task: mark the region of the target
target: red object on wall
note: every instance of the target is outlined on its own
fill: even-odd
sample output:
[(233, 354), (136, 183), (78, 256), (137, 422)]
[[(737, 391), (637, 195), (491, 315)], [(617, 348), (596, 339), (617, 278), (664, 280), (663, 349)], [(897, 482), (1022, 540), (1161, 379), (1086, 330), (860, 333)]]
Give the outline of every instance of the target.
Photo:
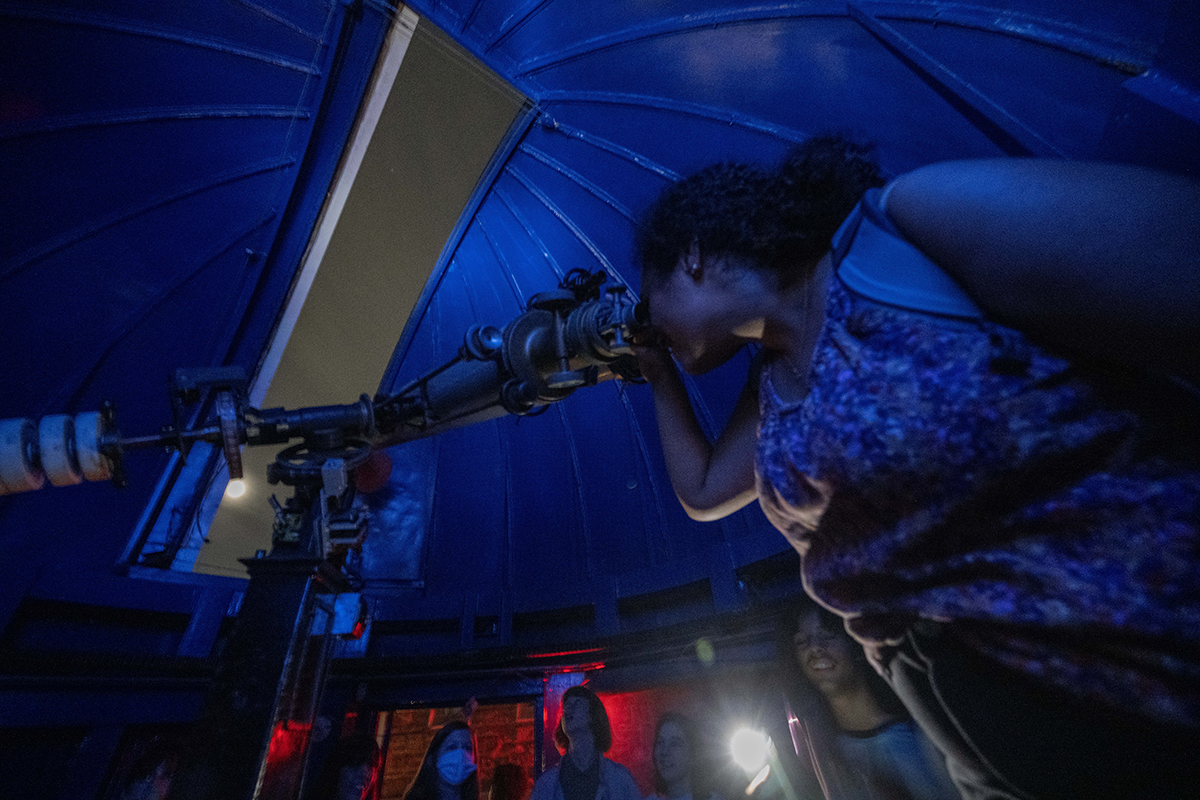
[(372, 493), (386, 486), (393, 468), (393, 462), (389, 453), (385, 450), (373, 450), (361, 466), (355, 468), (354, 479), (356, 489), (360, 492), (366, 494)]
[(293, 796), (298, 787), (303, 770), (307, 744), (311, 729), (309, 725), (293, 722), (282, 721), (277, 722), (270, 737), (260, 796), (266, 800), (271, 800)]

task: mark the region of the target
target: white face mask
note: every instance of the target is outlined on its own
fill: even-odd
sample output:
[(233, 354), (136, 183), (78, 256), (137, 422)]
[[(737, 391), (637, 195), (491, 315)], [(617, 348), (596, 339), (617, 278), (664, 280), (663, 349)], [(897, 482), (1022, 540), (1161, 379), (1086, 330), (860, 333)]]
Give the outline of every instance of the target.
[(437, 759), (437, 767), (442, 778), (451, 785), (459, 785), (476, 770), (476, 766), (470, 753), (462, 749), (449, 750)]

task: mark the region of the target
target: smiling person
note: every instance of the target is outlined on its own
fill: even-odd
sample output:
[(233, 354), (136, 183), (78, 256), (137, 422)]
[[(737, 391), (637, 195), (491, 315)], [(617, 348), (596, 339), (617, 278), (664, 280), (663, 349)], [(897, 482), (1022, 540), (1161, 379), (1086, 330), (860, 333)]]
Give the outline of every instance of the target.
[(453, 720), (443, 725), (435, 734), (428, 747), (416, 776), (404, 796), (404, 800), (479, 800), (479, 783), (474, 756), (474, 741), (468, 724), (461, 720)]
[(787, 703), (788, 723), (796, 753), (828, 799), (888, 798), (892, 800), (956, 800), (960, 795), (950, 776), (943, 755), (911, 719), (896, 696), (870, 666), (861, 647), (845, 631), (843, 621), (810, 601), (801, 603), (781, 618), (782, 672)]
[[(800, 555), (806, 592), (841, 617), (925, 731), (956, 765), (952, 774), (981, 795), (1028, 797), (1164, 797), (1194, 792), (1200, 777), (1200, 505), (1200, 185), (1189, 178), (1130, 165), (1012, 158), (932, 164), (886, 181), (864, 149), (836, 136), (804, 141), (776, 167), (722, 162), (670, 185), (644, 215), (637, 232), (643, 292), (655, 334), (638, 347), (639, 368), (651, 385), (664, 457), (673, 488), (688, 514), (699, 521), (722, 518), (754, 500)], [(710, 435), (699, 422), (678, 367), (693, 375), (709, 371), (750, 345), (758, 352), (727, 425)]]
[(559, 763), (542, 774), (535, 783), (530, 800), (642, 800), (637, 784), (628, 769), (604, 756), (612, 744), (612, 729), (603, 703), (594, 692), (583, 686), (573, 686), (564, 691), (560, 721), (554, 732), (554, 739), (563, 756)]

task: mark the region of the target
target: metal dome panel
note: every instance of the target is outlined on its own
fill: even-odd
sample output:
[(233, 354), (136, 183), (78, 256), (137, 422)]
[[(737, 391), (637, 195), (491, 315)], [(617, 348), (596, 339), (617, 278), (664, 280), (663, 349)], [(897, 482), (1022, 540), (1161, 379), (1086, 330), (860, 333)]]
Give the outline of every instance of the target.
[[(0, 40), (6, 52), (0, 96), (0, 167), (5, 235), (0, 238), (0, 314), (12, 327), (0, 361), (0, 419), (91, 411), (111, 400), (123, 434), (151, 433), (172, 419), (166, 384), (176, 368), (239, 364), (253, 375), (291, 285), (394, 11), (379, 3), (105, 3), (59, 3), (5, 5), (0, 11)], [(0, 540), (20, 558), (5, 562), (5, 621), (27, 591), (90, 601), (116, 594), (146, 607), (192, 605), (194, 590), (163, 588), (160, 597), (122, 589), (112, 574), (159, 482), (169, 485), (182, 465), (179, 460), (140, 451), (127, 459), (129, 486), (124, 492), (98, 484), (0, 498)]]

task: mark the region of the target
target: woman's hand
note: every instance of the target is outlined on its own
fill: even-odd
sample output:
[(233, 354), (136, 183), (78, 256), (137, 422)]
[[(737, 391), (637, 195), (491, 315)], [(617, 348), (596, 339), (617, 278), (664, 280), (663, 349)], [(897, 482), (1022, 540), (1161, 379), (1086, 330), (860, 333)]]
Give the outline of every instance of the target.
[(641, 375), (651, 384), (659, 383), (677, 371), (670, 351), (661, 335), (651, 328), (648, 332), (641, 333), (631, 346)]
[(664, 338), (655, 329), (640, 332), (633, 344), (633, 351), (640, 371), (653, 390), (659, 433), (668, 472), (675, 492), (687, 514), (698, 521), (714, 520), (729, 515), (754, 499), (754, 455), (756, 443), (758, 411), (756, 382), (744, 389), (726, 426), (714, 442), (710, 442), (699, 424), (680, 373)]

